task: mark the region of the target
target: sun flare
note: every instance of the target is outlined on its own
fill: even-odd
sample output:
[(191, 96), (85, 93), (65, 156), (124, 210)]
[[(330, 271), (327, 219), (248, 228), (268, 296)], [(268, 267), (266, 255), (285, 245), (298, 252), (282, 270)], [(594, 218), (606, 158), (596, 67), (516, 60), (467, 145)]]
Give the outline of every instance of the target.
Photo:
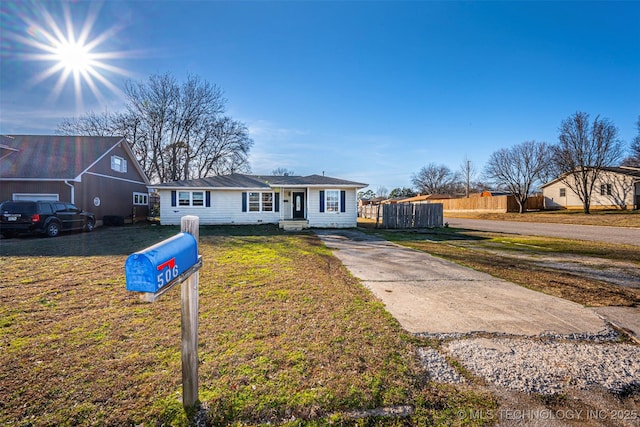
[[(109, 76), (117, 74), (124, 76), (132, 75), (126, 70), (109, 64), (108, 60), (119, 59), (129, 56), (129, 52), (107, 52), (98, 50), (102, 44), (109, 40), (119, 29), (113, 26), (94, 36), (99, 6), (90, 7), (82, 25), (74, 23), (69, 4), (65, 2), (62, 6), (62, 18), (57, 20), (45, 7), (46, 3), (42, 3), (34, 16), (23, 16), (23, 20), (28, 29), (26, 35), (14, 34), (13, 38), (31, 50), (23, 55), (22, 59), (50, 62), (50, 66), (33, 77), (29, 82), (33, 85), (40, 84), (57, 75), (57, 80), (51, 90), (50, 97), (54, 100), (58, 98), (68, 82), (72, 82), (77, 108), (82, 109), (84, 88), (88, 88), (99, 101), (105, 100), (101, 88), (119, 94), (120, 90), (109, 80)], [(63, 20), (63, 25), (59, 25), (59, 20)]]
[(92, 67), (92, 59), (90, 50), (86, 46), (79, 43), (73, 43), (66, 41), (57, 46), (56, 52), (54, 54), (58, 62), (63, 65), (66, 71), (78, 73), (81, 72), (88, 72)]

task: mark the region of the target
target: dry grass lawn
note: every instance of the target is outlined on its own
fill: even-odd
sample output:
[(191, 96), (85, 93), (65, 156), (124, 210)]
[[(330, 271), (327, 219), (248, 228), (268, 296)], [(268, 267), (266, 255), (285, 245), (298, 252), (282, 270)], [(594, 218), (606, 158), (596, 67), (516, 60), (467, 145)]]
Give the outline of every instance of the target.
[(583, 225), (595, 225), (625, 227), (640, 227), (640, 211), (602, 211), (594, 210), (589, 214), (585, 214), (581, 211), (569, 210), (561, 210), (557, 211), (529, 212), (523, 214), (515, 213), (490, 213), (458, 212), (446, 212), (444, 217), (455, 218), (466, 218), (496, 220), (534, 222), (544, 222)]
[[(415, 355), (416, 345), (430, 344), (407, 335), (371, 294), (352, 277), (313, 234), (283, 234), (273, 226), (255, 227), (202, 227), (200, 250), (205, 262), (200, 272), (199, 350), (200, 366), (200, 398), (209, 408), (207, 425), (257, 425), (263, 423), (298, 425), (365, 425), (456, 425), (458, 411), (480, 411), (496, 407), (493, 397), (469, 387), (440, 386), (429, 382)], [(64, 235), (53, 239), (36, 237), (0, 240), (0, 415), (1, 425), (65, 426), (78, 425), (187, 425), (187, 420), (179, 399), (181, 394), (179, 289), (172, 290), (154, 304), (144, 303), (125, 289), (124, 262), (128, 254), (177, 233), (174, 227), (129, 226), (99, 229), (92, 233)], [(346, 415), (349, 411), (409, 404), (415, 412), (403, 420), (372, 416), (355, 422)]]
[[(258, 425), (266, 423), (289, 425), (460, 425), (459, 411), (479, 413), (496, 408), (496, 399), (478, 386), (445, 386), (431, 383), (416, 359), (416, 347), (439, 344), (408, 335), (374, 298), (311, 233), (285, 234), (271, 226), (253, 227), (201, 227), (200, 312), (199, 318), (200, 398), (208, 408), (207, 425)], [(54, 239), (35, 237), (0, 241), (0, 425), (66, 426), (77, 425), (186, 425), (188, 421), (181, 404), (179, 289), (174, 289), (152, 305), (125, 291), (124, 262), (129, 254), (175, 234), (178, 228), (153, 226), (102, 228), (92, 233), (69, 234)], [(369, 230), (390, 239), (526, 286), (587, 305), (639, 305), (640, 290), (541, 265), (535, 258), (568, 255), (628, 264), (636, 272), (640, 267), (639, 248), (567, 240), (443, 229), (424, 233)], [(406, 419), (370, 415), (363, 419), (352, 419), (352, 411), (408, 405), (414, 410)], [(619, 214), (633, 223), (637, 214)], [(521, 218), (547, 218), (528, 213)], [(480, 425), (489, 420), (465, 420)], [(604, 214), (590, 218), (615, 218)]]

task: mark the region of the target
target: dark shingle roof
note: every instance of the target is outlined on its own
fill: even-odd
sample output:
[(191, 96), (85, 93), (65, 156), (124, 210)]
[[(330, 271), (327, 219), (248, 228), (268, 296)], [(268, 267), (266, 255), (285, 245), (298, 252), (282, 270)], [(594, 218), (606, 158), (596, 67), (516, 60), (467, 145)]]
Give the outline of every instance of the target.
[(271, 186), (282, 186), (291, 187), (298, 186), (302, 187), (315, 186), (333, 186), (356, 187), (366, 187), (366, 184), (335, 178), (317, 175), (303, 176), (289, 176), (255, 175), (230, 174), (190, 180), (176, 181), (164, 183), (151, 186), (154, 188), (268, 188)]
[(273, 185), (290, 186), (300, 185), (301, 186), (359, 186), (366, 187), (367, 184), (319, 175), (310, 175), (308, 176), (273, 176), (255, 177), (260, 179), (264, 179)]
[(626, 175), (640, 178), (640, 168), (624, 167), (606, 167), (602, 169), (604, 170), (617, 173)]
[(79, 175), (122, 139), (121, 137), (91, 137), (69, 136), (33, 135), (1, 135), (0, 140), (0, 178), (53, 179), (73, 179)]
[(263, 181), (258, 180), (251, 176), (239, 174), (231, 174), (229, 175), (222, 175), (196, 179), (175, 181), (153, 185), (152, 188), (263, 188), (261, 187), (268, 188), (270, 187)]

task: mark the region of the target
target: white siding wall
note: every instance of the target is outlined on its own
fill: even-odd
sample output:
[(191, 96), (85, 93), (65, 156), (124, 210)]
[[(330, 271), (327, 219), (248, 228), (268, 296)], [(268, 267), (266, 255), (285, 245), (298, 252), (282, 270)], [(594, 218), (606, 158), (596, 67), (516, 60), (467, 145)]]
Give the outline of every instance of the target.
[[(277, 224), (279, 219), (279, 212), (242, 212), (242, 191), (232, 190), (211, 190), (211, 207), (199, 207), (171, 206), (171, 190), (159, 190), (160, 198), (160, 220), (162, 225), (179, 225), (181, 218), (186, 215), (194, 215), (199, 217), (201, 225), (251, 224), (270, 223)], [(207, 191), (202, 188), (195, 191)]]
[[(307, 216), (310, 227), (325, 228), (349, 228), (357, 226), (357, 201), (355, 189), (337, 189), (340, 190), (346, 190), (346, 212), (320, 212), (320, 189), (310, 189), (307, 202)], [(333, 188), (327, 188), (331, 190)]]
[[(545, 198), (545, 208), (548, 209), (566, 207), (582, 208), (582, 203), (575, 193), (563, 182), (557, 182), (543, 189), (543, 194)], [(564, 187), (566, 196), (562, 197), (560, 195), (560, 189)]]
[[(595, 184), (592, 194), (591, 208), (606, 207), (619, 207), (624, 203), (627, 209), (632, 209), (634, 205), (635, 192), (638, 191), (634, 186), (633, 181), (633, 177), (620, 174), (610, 173), (603, 173)], [(582, 202), (576, 194), (563, 182), (557, 182), (543, 189), (543, 194), (545, 197), (545, 208), (557, 208), (561, 207), (572, 208), (583, 208)], [(601, 195), (601, 184), (610, 184), (612, 187), (612, 196), (605, 195)], [(566, 188), (566, 197), (560, 197), (560, 188)]]
[[(171, 206), (171, 190), (160, 189), (160, 220), (162, 225), (179, 225), (181, 218), (186, 215), (194, 215), (200, 217), (200, 225), (250, 224), (269, 223), (278, 224), (281, 214), (280, 212), (242, 212), (242, 191), (232, 190), (211, 190), (211, 207), (199, 207)], [(356, 189), (337, 189), (346, 191), (346, 212), (319, 212), (319, 205), (320, 189), (310, 189), (306, 205), (308, 222), (310, 227), (325, 228), (349, 228), (357, 226), (357, 206)], [(283, 213), (282, 217), (290, 216), (290, 214)], [(202, 188), (194, 191), (207, 191)]]

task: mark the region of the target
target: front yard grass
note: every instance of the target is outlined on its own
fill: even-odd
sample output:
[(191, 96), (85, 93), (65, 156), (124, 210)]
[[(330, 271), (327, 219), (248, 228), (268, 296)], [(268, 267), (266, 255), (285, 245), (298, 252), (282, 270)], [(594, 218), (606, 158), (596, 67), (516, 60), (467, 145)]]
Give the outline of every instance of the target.
[[(253, 227), (201, 227), (200, 250), (205, 264), (200, 271), (199, 348), (200, 399), (209, 409), (207, 425), (259, 425), (264, 423), (298, 425), (459, 425), (462, 421), (480, 425), (487, 419), (459, 420), (460, 411), (479, 413), (497, 407), (494, 398), (469, 386), (442, 386), (431, 383), (416, 357), (415, 346), (430, 344), (407, 334), (382, 306), (311, 233), (284, 234), (273, 226)], [(127, 255), (177, 233), (177, 227), (129, 226), (54, 238), (25, 238), (0, 241), (0, 425), (184, 425), (188, 423), (181, 405), (180, 328), (180, 291), (174, 288), (154, 304), (140, 302), (136, 295), (125, 291), (124, 264)], [(409, 404), (415, 409), (409, 418), (370, 417), (363, 419), (349, 418), (350, 411)]]

